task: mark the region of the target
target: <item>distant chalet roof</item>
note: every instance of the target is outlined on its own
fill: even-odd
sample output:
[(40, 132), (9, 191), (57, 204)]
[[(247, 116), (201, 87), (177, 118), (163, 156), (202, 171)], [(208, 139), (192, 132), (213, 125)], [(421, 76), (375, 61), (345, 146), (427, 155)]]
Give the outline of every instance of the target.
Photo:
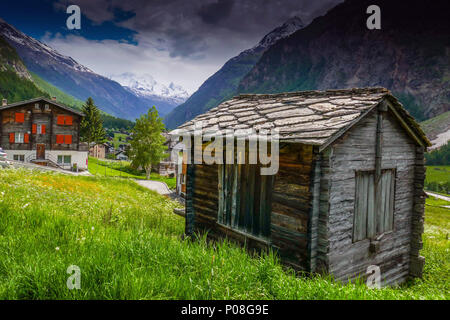
[(5, 106), (0, 106), (0, 110), (8, 109), (9, 108), (28, 104), (37, 102), (42, 101), (52, 104), (53, 104), (65, 110), (78, 115), (84, 117), (83, 113), (67, 106), (54, 100), (49, 99), (45, 97), (37, 97), (39, 98), (35, 98), (28, 100), (21, 101), (9, 104)]
[(173, 130), (170, 134), (176, 134), (181, 132), (177, 129), (184, 129), (193, 134), (194, 123), (202, 120), (203, 134), (211, 134), (220, 130), (225, 134), (225, 130), (232, 129), (235, 135), (243, 136), (253, 128), (256, 132), (267, 131), (273, 128), (279, 129), (279, 141), (288, 141), (321, 146), (321, 151), (344, 133), (382, 102), (386, 101), (405, 129), (421, 144), (429, 147), (431, 144), (418, 124), (395, 97), (385, 88), (375, 87), (377, 88), (363, 88), (320, 91), (305, 91), (274, 94), (242, 94), (227, 101)]

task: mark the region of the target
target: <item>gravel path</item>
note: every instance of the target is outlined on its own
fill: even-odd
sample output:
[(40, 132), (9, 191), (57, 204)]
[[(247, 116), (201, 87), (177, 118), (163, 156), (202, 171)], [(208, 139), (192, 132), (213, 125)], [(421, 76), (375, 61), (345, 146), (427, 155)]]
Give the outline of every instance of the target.
[(170, 195), (172, 192), (165, 183), (157, 181), (149, 180), (135, 180), (138, 184), (151, 190), (153, 190), (157, 192), (162, 195)]
[(429, 191), (425, 191), (427, 195), (429, 195), (442, 200), (449, 201), (450, 203), (450, 197), (435, 193)]
[(92, 174), (88, 172), (88, 170), (77, 172), (73, 172), (69, 170), (65, 170), (48, 166), (44, 166), (31, 163), (27, 163), (15, 161), (8, 160), (13, 168), (25, 168), (35, 170), (56, 172), (70, 175), (83, 176), (89, 176)]
[[(450, 197), (439, 194), (433, 193), (434, 192), (425, 191), (427, 195), (432, 196), (439, 199), (443, 200), (448, 201), (450, 202)], [(450, 205), (446, 205), (448, 206), (442, 206), (442, 207), (450, 209)]]

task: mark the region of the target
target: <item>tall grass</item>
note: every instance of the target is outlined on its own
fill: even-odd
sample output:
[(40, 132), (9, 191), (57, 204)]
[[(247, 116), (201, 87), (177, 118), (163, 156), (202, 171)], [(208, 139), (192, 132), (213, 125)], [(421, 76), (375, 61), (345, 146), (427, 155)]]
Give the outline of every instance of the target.
[[(292, 271), (284, 270), (273, 253), (268, 253), (259, 257), (249, 255), (245, 250), (225, 241), (213, 244), (206, 242), (204, 235), (196, 240), (182, 240), (184, 220), (171, 212), (177, 204), (126, 179), (95, 177), (79, 177), (12, 169), (0, 171), (0, 298), (5, 299), (449, 299), (449, 271), (448, 218), (441, 212), (427, 211), (427, 225), (423, 252), (427, 260), (424, 279), (415, 280), (398, 288), (370, 290), (363, 284), (340, 284), (327, 277), (295, 277)], [(69, 275), (65, 272), (71, 264), (81, 268), (81, 290), (69, 290), (65, 284)]]
[[(108, 177), (115, 177), (136, 179), (140, 179), (145, 180), (146, 178), (145, 172), (141, 171), (131, 168), (130, 162), (126, 161), (103, 161), (93, 157), (89, 157), (88, 164), (88, 169), (91, 174), (99, 176)], [(176, 177), (171, 178), (162, 176), (157, 173), (152, 172), (150, 176), (150, 180), (165, 182), (170, 189), (176, 189)]]

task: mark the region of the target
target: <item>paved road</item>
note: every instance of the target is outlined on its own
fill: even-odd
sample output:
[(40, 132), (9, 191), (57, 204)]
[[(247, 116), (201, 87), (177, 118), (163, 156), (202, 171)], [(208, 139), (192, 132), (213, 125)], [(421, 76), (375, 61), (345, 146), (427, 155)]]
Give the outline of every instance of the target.
[[(429, 195), (437, 198), (442, 200), (449, 201), (450, 203), (450, 197), (439, 194), (433, 193), (434, 192), (425, 191), (427, 195)], [(442, 206), (442, 207), (450, 209), (450, 205), (446, 205), (448, 206)]]
[(138, 184), (142, 186), (155, 191), (163, 195), (170, 195), (172, 192), (165, 183), (157, 181), (147, 180), (135, 180)]
[(426, 193), (427, 194), (434, 197), (439, 199), (449, 201), (450, 203), (450, 197), (435, 193), (429, 191), (425, 191)]

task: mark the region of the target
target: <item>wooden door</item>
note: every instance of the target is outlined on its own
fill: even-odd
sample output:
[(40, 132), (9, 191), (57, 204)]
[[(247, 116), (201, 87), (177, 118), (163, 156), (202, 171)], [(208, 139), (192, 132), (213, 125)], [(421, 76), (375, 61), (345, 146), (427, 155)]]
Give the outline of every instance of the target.
[(45, 159), (45, 144), (37, 144), (36, 147), (36, 159)]

